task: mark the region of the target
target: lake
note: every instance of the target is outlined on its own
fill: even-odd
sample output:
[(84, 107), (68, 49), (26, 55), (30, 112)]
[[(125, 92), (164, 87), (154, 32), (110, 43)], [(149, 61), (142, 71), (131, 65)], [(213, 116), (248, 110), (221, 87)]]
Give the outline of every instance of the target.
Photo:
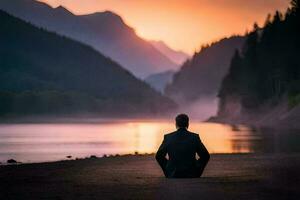
[[(83, 158), (92, 155), (101, 156), (106, 155), (144, 153), (155, 153), (161, 142), (165, 133), (174, 131), (175, 127), (173, 121), (135, 121), (117, 120), (115, 121), (102, 121), (90, 123), (56, 123), (0, 124), (0, 162), (4, 163), (10, 158), (23, 162), (37, 162), (63, 160), (69, 155), (73, 158)], [(265, 129), (254, 130), (245, 126), (232, 126), (212, 123), (192, 122), (189, 130), (200, 134), (200, 138), (207, 147), (210, 153), (243, 153), (262, 152), (267, 153), (296, 152), (300, 152), (300, 135), (298, 131), (293, 131), (277, 132), (273, 130)]]

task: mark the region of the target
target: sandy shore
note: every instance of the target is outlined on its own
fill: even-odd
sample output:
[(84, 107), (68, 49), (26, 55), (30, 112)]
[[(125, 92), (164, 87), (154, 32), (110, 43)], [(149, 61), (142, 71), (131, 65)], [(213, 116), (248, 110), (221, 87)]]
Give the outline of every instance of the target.
[(300, 154), (217, 154), (212, 156), (211, 160), (202, 178), (198, 179), (165, 179), (154, 159), (154, 155), (140, 156), (127, 156), (77, 160), (71, 161), (63, 161), (50, 163), (28, 164), (4, 166), (0, 166), (0, 199), (6, 200), (13, 199), (132, 199), (243, 199), (300, 199)]

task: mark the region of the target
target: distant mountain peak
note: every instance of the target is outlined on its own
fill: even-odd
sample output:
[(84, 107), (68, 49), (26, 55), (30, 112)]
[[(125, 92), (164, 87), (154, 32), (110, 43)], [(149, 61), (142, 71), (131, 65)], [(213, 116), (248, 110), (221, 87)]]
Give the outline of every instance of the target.
[(106, 10), (102, 12), (95, 12), (87, 15), (95, 16), (99, 16), (103, 17), (104, 16), (119, 17), (120, 19), (120, 16), (113, 12), (108, 10)]
[(97, 12), (103, 15), (113, 16), (116, 17), (121, 18), (119, 15), (111, 11), (107, 10), (106, 10), (102, 12)]
[(182, 51), (175, 50), (169, 47), (164, 41), (160, 40), (156, 41), (157, 40), (150, 40), (149, 42), (159, 51), (167, 57), (172, 61), (178, 65), (182, 65), (184, 61), (186, 61), (189, 57), (189, 55)]
[(60, 10), (68, 10), (66, 8), (60, 5), (57, 7), (53, 9)]
[(111, 11), (105, 10), (107, 11), (100, 12), (90, 13), (92, 14), (80, 15), (83, 16), (97, 17), (102, 18), (108, 18), (118, 20), (123, 22), (123, 19), (117, 14)]
[[(170, 48), (172, 47), (170, 47), (162, 40), (153, 40), (149, 42), (153, 43), (157, 43), (157, 45), (161, 45), (163, 47), (172, 49)], [(187, 54), (187, 53), (184, 52), (180, 50), (174, 50), (173, 48), (174, 51), (188, 55)]]
[(125, 22), (123, 21), (122, 17), (115, 13), (110, 11), (104, 11), (102, 12), (97, 12), (89, 14), (79, 15), (79, 16), (89, 20), (97, 24), (103, 23), (108, 25), (108, 27), (112, 27), (123, 28), (130, 29), (131, 31), (131, 27), (127, 26)]
[(73, 13), (66, 8), (60, 5), (61, 6), (59, 6), (53, 9), (57, 12), (58, 12), (66, 14), (67, 13), (68, 14), (75, 15)]

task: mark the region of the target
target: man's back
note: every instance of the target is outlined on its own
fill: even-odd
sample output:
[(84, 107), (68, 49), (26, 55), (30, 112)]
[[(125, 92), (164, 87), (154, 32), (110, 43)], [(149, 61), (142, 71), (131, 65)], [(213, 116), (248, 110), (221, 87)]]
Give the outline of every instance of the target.
[[(164, 135), (164, 140), (159, 149), (156, 155), (157, 160), (163, 170), (166, 177), (171, 178), (189, 178), (200, 177), (210, 157), (208, 152), (205, 147), (202, 143), (200, 139), (198, 134), (193, 133), (189, 132), (186, 128), (179, 128), (178, 130), (172, 133)], [(196, 158), (196, 152), (200, 158), (198, 161)], [(164, 157), (168, 154), (169, 159), (168, 160)]]

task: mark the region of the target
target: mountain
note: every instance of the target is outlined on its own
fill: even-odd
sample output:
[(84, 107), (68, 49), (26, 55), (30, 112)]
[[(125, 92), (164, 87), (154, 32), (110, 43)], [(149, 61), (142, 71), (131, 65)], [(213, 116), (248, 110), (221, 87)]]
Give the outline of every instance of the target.
[(78, 42), (41, 29), (1, 11), (0, 12), (0, 103), (0, 115), (20, 115), (92, 113), (97, 115), (114, 116), (120, 117), (125, 116), (161, 113), (162, 110), (167, 110), (175, 106), (173, 102), (155, 91), (145, 83), (134, 77), (131, 73), (124, 69), (118, 64), (87, 45)]
[(230, 60), (234, 53), (235, 49), (240, 49), (244, 42), (245, 38), (240, 36), (234, 36), (232, 37), (223, 39), (210, 45), (202, 47), (200, 52), (195, 53), (191, 59), (186, 61), (178, 72), (176, 72), (171, 83), (166, 87), (165, 92), (168, 96), (175, 100), (179, 103), (191, 102), (195, 101), (201, 97), (205, 97), (209, 96), (214, 97), (216, 96), (222, 80), (228, 71), (230, 63)]
[(162, 41), (150, 41), (153, 46), (163, 54), (169, 58), (172, 61), (178, 65), (182, 65), (189, 57), (189, 55), (188, 55), (182, 51), (176, 51), (172, 49), (168, 46)]
[(168, 71), (155, 74), (153, 74), (149, 76), (145, 79), (145, 82), (149, 84), (152, 87), (158, 91), (162, 93), (164, 92), (165, 86), (171, 82), (175, 71), (170, 70)]
[(139, 78), (144, 78), (148, 75), (169, 70), (177, 69), (178, 66), (160, 52), (148, 42), (137, 36), (134, 29), (125, 24), (121, 17), (109, 11), (95, 13), (87, 15), (75, 15), (62, 6), (55, 8), (53, 8), (44, 3), (33, 0), (0, 0), (0, 9), (1, 9), (35, 25), (82, 42), (91, 46), (105, 55), (111, 58), (119, 63)]
[(248, 36), (242, 52), (236, 52), (231, 61), (229, 72), (223, 80), (219, 93), (220, 101), (217, 119), (223, 121), (241, 123), (251, 123), (266, 126), (270, 125), (275, 126), (284, 126), (290, 128), (300, 128), (299, 124), (300, 114), (300, 61), (299, 57), (300, 53), (300, 0), (293, 0), (291, 6), (288, 10), (285, 15), (278, 12), (271, 18), (267, 18), (265, 25), (262, 30), (255, 24), (254, 29)]

